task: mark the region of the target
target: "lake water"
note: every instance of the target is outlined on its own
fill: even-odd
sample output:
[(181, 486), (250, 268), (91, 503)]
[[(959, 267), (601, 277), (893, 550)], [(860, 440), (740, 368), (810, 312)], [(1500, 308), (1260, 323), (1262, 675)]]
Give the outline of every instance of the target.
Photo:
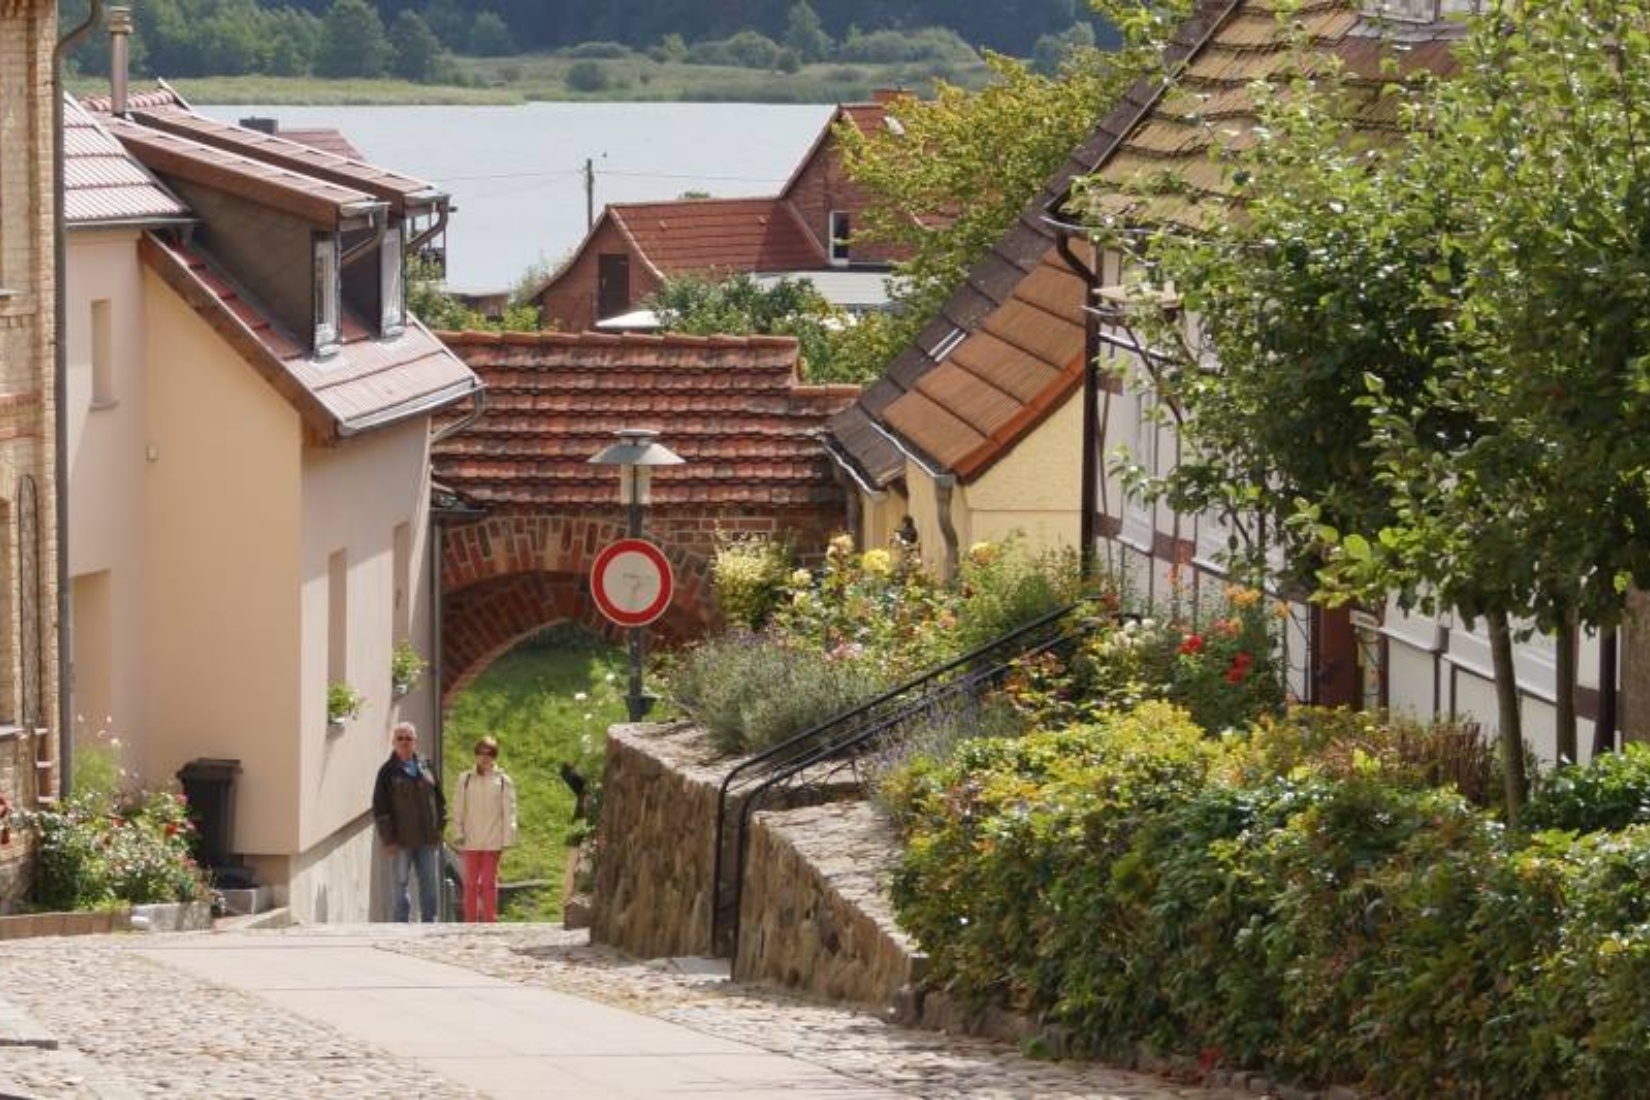
[(341, 131), (372, 163), (435, 183), (452, 194), (455, 210), (447, 233), (449, 286), (465, 290), (501, 289), (513, 285), (530, 264), (561, 261), (586, 232), (585, 160), (593, 160), (596, 215), (606, 203), (676, 198), (689, 190), (727, 197), (777, 194), (835, 109), (830, 105), (567, 103), (534, 103), (504, 107), (430, 106), (376, 107), (200, 106), (201, 113), (230, 122), (251, 116), (274, 117), (286, 128), (332, 127)]

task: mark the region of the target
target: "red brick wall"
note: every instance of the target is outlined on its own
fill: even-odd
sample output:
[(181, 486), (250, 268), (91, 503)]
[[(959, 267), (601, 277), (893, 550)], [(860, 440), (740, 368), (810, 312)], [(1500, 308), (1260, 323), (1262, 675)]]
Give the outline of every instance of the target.
[[(849, 211), (853, 231), (863, 228), (863, 211), (869, 202), (866, 193), (849, 179), (843, 170), (835, 138), (830, 138), (822, 145), (812, 160), (805, 165), (794, 182), (788, 196), (811, 231), (829, 255), (830, 241), (830, 211)], [(852, 262), (883, 263), (905, 258), (905, 250), (876, 246), (858, 245), (849, 249)]]
[(631, 308), (637, 308), (661, 286), (642, 259), (609, 220), (604, 219), (570, 266), (558, 274), (539, 295), (537, 302), (543, 310), (546, 326), (569, 332), (581, 332), (591, 329), (597, 320), (597, 290), (601, 253), (624, 253), (630, 256), (629, 275)]
[[(547, 626), (564, 621), (578, 622), (617, 641), (623, 634), (598, 614), (589, 597), (587, 577), (597, 552), (626, 533), (624, 518), (617, 508), (580, 515), (520, 513), (495, 515), (479, 522), (443, 528), (442, 553), (442, 694), (444, 702), (509, 649)], [(836, 506), (756, 509), (689, 505), (652, 508), (646, 516), (646, 537), (663, 547), (675, 578), (673, 604), (651, 628), (650, 644), (670, 645), (698, 637), (719, 620), (708, 573), (717, 531), (787, 537), (803, 561), (818, 560), (830, 536), (843, 529), (843, 518)]]

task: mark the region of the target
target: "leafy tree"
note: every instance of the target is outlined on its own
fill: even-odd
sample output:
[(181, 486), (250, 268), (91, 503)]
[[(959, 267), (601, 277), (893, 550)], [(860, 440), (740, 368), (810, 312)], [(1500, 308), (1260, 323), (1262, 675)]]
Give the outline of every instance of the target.
[(846, 380), (836, 361), (830, 333), (846, 323), (843, 314), (823, 298), (808, 279), (782, 278), (765, 288), (747, 273), (726, 280), (686, 277), (667, 281), (649, 303), (665, 330), (697, 334), (755, 334), (796, 336), (800, 344), (804, 375), (813, 382)]
[(583, 93), (593, 93), (602, 91), (608, 87), (609, 81), (606, 68), (599, 61), (585, 59), (574, 62), (568, 69), (563, 80), (570, 90)]
[(515, 43), (508, 24), (495, 11), (481, 11), (475, 18), (471, 28), (469, 42), (471, 52), (480, 56), (505, 56), (515, 52)]
[[(1650, 162), (1643, 140), (1650, 75), (1622, 62), (1623, 52), (1650, 41), (1650, 3), (1557, 0), (1544, 6), (1514, 5), (1473, 22), (1455, 78), (1399, 94), (1404, 130), (1389, 150), (1368, 150), (1344, 102), (1301, 81), (1264, 107), (1256, 148), (1233, 163), (1244, 214), (1187, 234), (1170, 229), (1147, 237), (1147, 259), (1173, 280), (1197, 324), (1196, 340), (1153, 362), (1154, 379), (1176, 417), (1186, 458), (1156, 490), (1184, 509), (1225, 511), (1256, 565), (1270, 543), (1281, 544), (1288, 574), (1335, 600), (1355, 595), (1433, 611), (1445, 608), (1487, 624), (1495, 670), (1508, 818), (1517, 821), (1525, 794), (1524, 754), (1512, 646), (1519, 627), (1559, 631), (1560, 752), (1574, 758), (1574, 652), (1578, 626), (1608, 627), (1622, 620), (1628, 586), (1650, 582), (1650, 455), (1643, 432), (1650, 423), (1650, 263)], [(1169, 349), (1186, 336), (1182, 322), (1146, 310), (1153, 347)]]
[(790, 9), (787, 16), (787, 26), (782, 40), (784, 45), (793, 51), (805, 62), (816, 62), (826, 58), (831, 54), (834, 44), (830, 37), (824, 30), (817, 13), (806, 0), (799, 0)]
[(334, 0), (323, 21), (323, 34), (314, 64), (316, 75), (332, 77), (380, 77), (386, 72), (391, 48), (383, 24), (376, 10), (363, 0)]
[(422, 19), (443, 46), (457, 48), (467, 44), (469, 36), (469, 17), (466, 9), (460, 6), (458, 0), (431, 0), (422, 8)]
[(852, 377), (872, 377), (909, 344), (963, 280), (968, 271), (1011, 226), (1047, 180), (1128, 85), (1150, 69), (1187, 6), (1182, 0), (1164, 3), (1102, 0), (1103, 10), (1127, 33), (1130, 45), (1116, 52), (1078, 51), (1056, 77), (1039, 76), (1022, 63), (997, 54), (986, 58), (998, 79), (976, 93), (942, 83), (931, 100), (902, 99), (890, 110), (899, 126), (867, 136), (848, 124), (837, 129), (847, 171), (870, 195), (870, 204), (856, 238), (909, 249), (912, 259), (900, 265), (896, 310), (856, 326), (842, 334), (843, 371)]
[(1045, 35), (1037, 39), (1032, 52), (1032, 64), (1035, 71), (1044, 75), (1054, 75), (1080, 51), (1095, 48), (1097, 44), (1093, 26), (1087, 23), (1077, 23), (1063, 33)]
[(389, 29), (388, 36), (393, 52), (391, 71), (396, 75), (410, 81), (423, 82), (431, 80), (434, 76), (441, 49), (439, 40), (424, 20), (412, 9), (403, 9), (395, 18)]

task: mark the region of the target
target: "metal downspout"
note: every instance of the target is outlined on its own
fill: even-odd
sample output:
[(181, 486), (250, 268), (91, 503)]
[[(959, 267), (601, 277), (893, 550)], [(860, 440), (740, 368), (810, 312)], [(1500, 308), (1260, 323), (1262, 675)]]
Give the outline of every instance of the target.
[(937, 517), (944, 546), (943, 577), (949, 581), (957, 576), (959, 565), (958, 540), (952, 517), (952, 499), (957, 480), (955, 474), (935, 474), (934, 479)]
[(1082, 434), (1083, 448), (1080, 476), (1081, 503), (1079, 513), (1080, 571), (1085, 580), (1093, 575), (1097, 532), (1094, 507), (1098, 494), (1098, 371), (1097, 365), (1100, 352), (1099, 321), (1091, 306), (1100, 276), (1078, 257), (1071, 246), (1069, 235), (1056, 226), (1056, 247), (1066, 265), (1084, 281), (1083, 321), (1084, 325), (1083, 402)]
[(54, 356), (52, 390), (55, 532), (57, 675), (57, 718), (59, 729), (57, 792), (61, 798), (68, 795), (71, 785), (72, 745), (71, 656), (71, 612), (68, 555), (68, 523), (69, 509), (67, 415), (65, 400), (67, 365), (66, 332), (67, 328), (65, 183), (64, 96), (63, 64), (66, 56), (102, 19), (102, 0), (91, 0), (86, 20), (58, 40), (52, 55), (53, 196), (52, 216), (54, 251)]

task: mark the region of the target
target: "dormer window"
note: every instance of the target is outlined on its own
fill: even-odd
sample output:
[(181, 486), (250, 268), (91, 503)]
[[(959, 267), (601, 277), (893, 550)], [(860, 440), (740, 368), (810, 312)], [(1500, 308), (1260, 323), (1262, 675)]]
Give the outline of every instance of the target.
[(318, 236), (314, 239), (312, 284), (313, 290), (313, 349), (316, 356), (327, 356), (336, 352), (340, 338), (341, 288), (339, 247), (336, 236)]
[(829, 217), (829, 256), (831, 264), (840, 266), (848, 264), (850, 259), (850, 238), (852, 230), (850, 213), (846, 211), (831, 211)]
[(403, 227), (395, 224), (386, 231), (380, 247), (380, 297), (381, 309), (380, 332), (385, 339), (402, 333), (406, 323), (406, 307), (404, 267)]

